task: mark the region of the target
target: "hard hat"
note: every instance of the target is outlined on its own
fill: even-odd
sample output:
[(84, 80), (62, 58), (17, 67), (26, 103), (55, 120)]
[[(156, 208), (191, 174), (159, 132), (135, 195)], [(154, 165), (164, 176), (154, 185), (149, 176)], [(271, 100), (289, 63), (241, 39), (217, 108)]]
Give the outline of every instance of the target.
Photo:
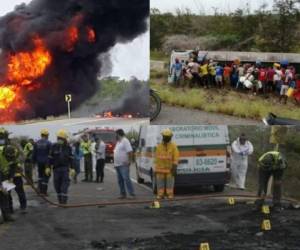
[(48, 129), (42, 129), (40, 133), (41, 135), (48, 136), (49, 134), (49, 133)]
[(56, 135), (57, 135), (57, 137), (61, 138), (66, 140), (68, 138), (68, 134), (66, 130), (62, 129), (58, 131)]
[(169, 129), (164, 129), (161, 133), (162, 136), (166, 136), (170, 137), (173, 136), (173, 132)]

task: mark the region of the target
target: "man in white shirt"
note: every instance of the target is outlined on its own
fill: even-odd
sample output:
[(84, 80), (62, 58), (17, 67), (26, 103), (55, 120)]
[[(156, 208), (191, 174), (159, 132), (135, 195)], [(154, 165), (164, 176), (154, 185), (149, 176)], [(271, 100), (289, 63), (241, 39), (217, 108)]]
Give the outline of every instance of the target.
[(95, 182), (99, 183), (99, 179), (100, 179), (100, 183), (103, 183), (104, 177), (104, 172), (106, 153), (106, 145), (103, 140), (100, 139), (102, 138), (96, 138), (95, 142), (96, 142), (95, 148), (96, 160), (96, 180)]
[(253, 146), (251, 142), (247, 140), (246, 136), (242, 133), (240, 137), (235, 140), (232, 144), (232, 154), (231, 161), (232, 181), (236, 188), (244, 190), (245, 189), (245, 185), (246, 177), (248, 166), (248, 156), (252, 154), (253, 152)]
[(131, 145), (129, 141), (125, 136), (125, 132), (121, 129), (116, 130), (117, 142), (114, 151), (114, 164), (117, 174), (118, 182), (120, 190), (120, 195), (121, 193), (120, 199), (123, 199), (127, 197), (127, 195), (125, 187), (126, 185), (127, 191), (132, 198), (136, 197), (135, 196), (135, 195), (129, 172), (131, 160), (133, 155), (133, 151)]

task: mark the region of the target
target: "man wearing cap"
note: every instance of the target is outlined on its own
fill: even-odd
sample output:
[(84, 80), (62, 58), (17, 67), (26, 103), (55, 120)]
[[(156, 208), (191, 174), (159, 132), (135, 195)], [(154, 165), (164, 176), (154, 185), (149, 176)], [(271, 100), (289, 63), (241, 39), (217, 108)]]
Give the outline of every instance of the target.
[(171, 199), (174, 197), (174, 190), (175, 178), (178, 162), (179, 156), (179, 152), (177, 146), (172, 140), (173, 134), (170, 129), (166, 129), (161, 132), (162, 138), (162, 142), (157, 145), (155, 153), (155, 173), (157, 189), (157, 199), (161, 199), (165, 197)]
[(53, 144), (50, 151), (49, 160), (50, 165), (47, 169), (47, 173), (51, 172), (51, 168), (53, 171), (54, 179), (54, 186), (57, 196), (59, 204), (67, 204), (68, 198), (68, 189), (70, 184), (70, 180), (69, 176), (74, 177), (75, 175), (75, 171), (73, 167), (73, 160), (72, 149), (67, 140), (68, 138), (67, 132), (64, 130), (59, 130), (57, 133), (57, 142)]
[(33, 157), (33, 162), (37, 164), (38, 170), (38, 187), (40, 194), (47, 196), (48, 184), (48, 183), (50, 176), (46, 174), (46, 170), (49, 165), (49, 155), (51, 147), (51, 143), (48, 139), (49, 135), (49, 131), (46, 129), (42, 129), (40, 133), (42, 138), (38, 140), (34, 146)]

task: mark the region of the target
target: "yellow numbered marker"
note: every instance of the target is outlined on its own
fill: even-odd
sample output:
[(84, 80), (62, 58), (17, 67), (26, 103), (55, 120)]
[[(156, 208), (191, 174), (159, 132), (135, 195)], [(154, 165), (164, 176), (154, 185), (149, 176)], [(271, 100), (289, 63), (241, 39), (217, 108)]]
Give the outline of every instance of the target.
[(234, 205), (235, 203), (235, 199), (231, 197), (228, 199), (228, 204), (230, 205)]
[(210, 248), (209, 243), (201, 243), (199, 249), (200, 250), (210, 250)]
[(160, 208), (160, 204), (159, 201), (154, 201), (152, 205), (152, 209), (153, 208), (159, 209)]
[(266, 214), (270, 214), (270, 210), (269, 206), (265, 205), (263, 206), (262, 207), (262, 213)]
[(262, 230), (268, 231), (271, 230), (271, 224), (270, 220), (263, 220), (262, 225)]

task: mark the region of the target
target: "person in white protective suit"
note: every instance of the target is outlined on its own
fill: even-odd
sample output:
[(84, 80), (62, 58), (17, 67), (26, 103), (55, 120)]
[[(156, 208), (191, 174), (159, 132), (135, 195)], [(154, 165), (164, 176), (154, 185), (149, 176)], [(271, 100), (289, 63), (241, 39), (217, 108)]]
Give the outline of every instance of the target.
[(235, 140), (232, 144), (231, 168), (232, 172), (232, 182), (233, 186), (239, 189), (245, 189), (245, 184), (248, 166), (248, 156), (252, 154), (253, 152), (253, 146), (251, 142), (246, 138), (245, 134), (241, 134), (240, 137)]

